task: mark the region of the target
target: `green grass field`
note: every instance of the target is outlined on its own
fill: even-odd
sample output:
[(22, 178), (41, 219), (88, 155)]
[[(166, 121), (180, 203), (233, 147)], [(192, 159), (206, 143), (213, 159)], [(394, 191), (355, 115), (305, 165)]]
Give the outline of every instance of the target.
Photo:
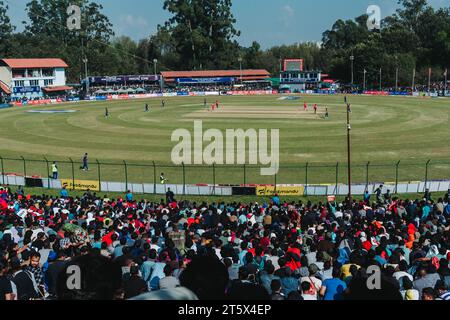
[[(171, 183), (183, 183), (183, 168), (172, 165), (170, 157), (172, 149), (176, 144), (170, 140), (173, 130), (183, 128), (193, 131), (193, 120), (203, 120), (203, 129), (217, 128), (221, 130), (259, 128), (280, 129), (280, 171), (276, 177), (260, 176), (259, 167), (227, 166), (189, 166), (185, 167), (185, 180), (186, 184), (203, 183), (240, 184), (245, 183), (305, 183), (307, 178), (309, 184), (336, 183), (336, 171), (340, 182), (346, 182), (346, 109), (343, 96), (303, 96), (297, 101), (281, 101), (278, 96), (228, 97), (208, 97), (208, 104), (219, 98), (221, 108), (214, 113), (203, 110), (203, 97), (188, 97), (166, 98), (166, 108), (160, 109), (160, 99), (124, 100), (68, 104), (53, 106), (20, 107), (0, 110), (0, 155), (3, 159), (4, 171), (21, 174), (47, 176), (47, 166), (44, 157), (51, 161), (55, 160), (59, 162), (60, 178), (72, 178), (72, 167), (69, 158), (74, 161), (75, 179), (114, 181), (125, 181), (139, 183), (153, 183), (155, 172), (157, 177), (163, 171)], [(352, 96), (348, 98), (352, 106), (353, 181), (364, 183), (367, 178), (372, 182), (386, 182), (395, 181), (396, 163), (401, 160), (398, 171), (399, 181), (411, 181), (424, 180), (427, 160), (432, 159), (428, 172), (428, 180), (450, 178), (450, 160), (449, 127), (450, 99), (430, 99), (406, 97), (374, 97)], [(91, 170), (87, 173), (79, 170), (81, 159), (85, 151), (89, 153)], [(78, 112), (63, 114), (44, 114), (28, 113), (32, 110), (75, 110)], [(329, 108), (330, 119), (323, 119), (324, 106)], [(311, 108), (315, 102), (319, 107), (319, 114), (315, 116)], [(308, 103), (311, 109), (307, 112), (303, 111), (303, 101)], [(145, 102), (151, 106), (151, 112), (144, 113)], [(106, 106), (112, 115), (108, 118), (103, 117)], [(13, 160), (24, 156), (25, 161)], [(127, 164), (125, 177), (124, 159)], [(96, 159), (103, 164), (98, 167)], [(367, 162), (371, 163), (367, 172)]]

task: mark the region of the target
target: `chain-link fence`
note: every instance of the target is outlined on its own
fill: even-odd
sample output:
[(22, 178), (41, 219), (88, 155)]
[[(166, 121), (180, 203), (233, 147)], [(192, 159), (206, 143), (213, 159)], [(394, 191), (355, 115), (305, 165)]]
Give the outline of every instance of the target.
[[(115, 162), (100, 161), (96, 159), (89, 161), (89, 171), (82, 170), (82, 161), (76, 161), (70, 158), (64, 159), (48, 159), (44, 157), (40, 159), (28, 159), (24, 157), (0, 157), (0, 162), (2, 177), (0, 183), (5, 184), (5, 175), (18, 175), (28, 177), (45, 178), (53, 176), (52, 166), (54, 160), (58, 169), (58, 179), (75, 180), (105, 181), (116, 182), (147, 184), (159, 183), (159, 178), (162, 172), (170, 184), (181, 184), (186, 185), (205, 184), (222, 185), (291, 184), (316, 185), (325, 184), (330, 185), (346, 183), (348, 178), (347, 164), (338, 162), (334, 163), (306, 163), (294, 165), (281, 165), (277, 174), (273, 176), (261, 176), (260, 171), (261, 167), (253, 165), (179, 165), (161, 164), (153, 162), (141, 163), (123, 161)], [(381, 182), (395, 184), (401, 182), (443, 180), (450, 179), (450, 160), (430, 160), (421, 162), (405, 161), (397, 161), (386, 163), (378, 163), (372, 162), (352, 164), (352, 182), (356, 184), (368, 184)]]

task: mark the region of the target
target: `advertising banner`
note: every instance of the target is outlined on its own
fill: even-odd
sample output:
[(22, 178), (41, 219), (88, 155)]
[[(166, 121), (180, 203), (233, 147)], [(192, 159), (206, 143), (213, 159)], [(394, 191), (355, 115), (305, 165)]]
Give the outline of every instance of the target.
[(147, 81), (154, 82), (159, 81), (159, 76), (151, 75), (133, 75), (129, 76), (112, 76), (114, 77), (107, 76), (93, 77), (89, 77), (89, 82), (91, 85), (112, 83), (117, 84), (123, 84), (127, 82), (142, 82)]
[(62, 186), (66, 186), (67, 189), (72, 190), (78, 190), (85, 191), (89, 189), (89, 190), (96, 191), (100, 191), (100, 185), (98, 181), (84, 180), (74, 180), (74, 181), (70, 179), (60, 179)]
[(259, 196), (272, 196), (276, 194), (283, 196), (303, 196), (304, 194), (304, 190), (305, 190), (304, 186), (291, 186), (293, 187), (285, 186), (278, 186), (275, 191), (275, 186), (260, 186), (256, 187), (256, 195)]
[(201, 84), (220, 83), (230, 83), (235, 82), (235, 78), (229, 77), (216, 77), (214, 78), (178, 78), (177, 77), (176, 82), (180, 84)]
[(13, 93), (15, 94), (32, 93), (40, 93), (40, 91), (41, 91), (39, 86), (27, 86), (23, 87), (14, 87), (13, 89)]
[(389, 92), (389, 95), (396, 96), (407, 96), (412, 95), (411, 93), (407, 92)]
[(389, 95), (389, 92), (385, 91), (365, 91), (364, 94), (371, 95), (376, 95), (385, 96)]

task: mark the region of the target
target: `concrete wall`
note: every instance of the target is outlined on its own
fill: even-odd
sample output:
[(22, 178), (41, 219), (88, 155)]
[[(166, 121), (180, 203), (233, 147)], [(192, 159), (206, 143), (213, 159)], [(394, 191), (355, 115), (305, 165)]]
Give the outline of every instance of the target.
[(56, 86), (62, 86), (66, 85), (66, 81), (65, 70), (64, 68), (56, 68), (55, 71), (55, 80), (53, 85)]
[(5, 66), (0, 66), (0, 80), (6, 84), (9, 88), (11, 88), (11, 84), (12, 78), (11, 70), (9, 67)]

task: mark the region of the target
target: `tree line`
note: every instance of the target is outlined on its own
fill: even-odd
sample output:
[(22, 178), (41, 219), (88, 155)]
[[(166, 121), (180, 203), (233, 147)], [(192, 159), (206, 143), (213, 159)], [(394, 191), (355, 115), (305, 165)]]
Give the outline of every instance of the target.
[[(156, 32), (137, 42), (126, 36), (116, 36), (109, 18), (103, 12), (103, 7), (93, 0), (30, 0), (26, 6), (27, 21), (23, 22), (25, 30), (18, 32), (8, 16), (8, 5), (0, 0), (0, 57), (61, 57), (69, 64), (68, 77), (69, 82), (77, 82), (84, 78), (84, 58), (88, 61), (89, 75), (150, 74), (154, 72), (154, 60), (157, 60), (158, 71), (169, 70), (236, 69), (240, 68), (265, 68), (276, 77), (280, 70), (282, 58), (303, 58), (306, 69), (320, 70), (345, 83), (351, 82), (351, 65), (350, 56), (354, 57), (354, 82), (362, 85), (364, 70), (366, 70), (367, 87), (378, 86), (380, 68), (384, 86), (393, 86), (397, 73), (400, 86), (411, 86), (413, 70), (417, 70), (416, 82), (426, 84), (428, 71), (432, 67), (434, 81), (441, 80), (445, 69), (450, 65), (450, 7), (435, 9), (428, 4), (427, 0), (397, 0), (400, 5), (396, 12), (382, 20), (380, 30), (370, 31), (367, 27), (368, 15), (362, 15), (352, 20), (339, 20), (323, 33), (322, 44), (310, 42), (274, 46), (264, 51), (256, 40), (248, 48), (239, 44), (240, 31), (235, 28), (236, 20), (232, 12), (232, 0), (164, 0), (163, 6), (172, 16), (163, 24), (158, 26)], [(67, 26), (67, 9), (72, 4), (81, 8), (81, 30), (71, 30)]]

